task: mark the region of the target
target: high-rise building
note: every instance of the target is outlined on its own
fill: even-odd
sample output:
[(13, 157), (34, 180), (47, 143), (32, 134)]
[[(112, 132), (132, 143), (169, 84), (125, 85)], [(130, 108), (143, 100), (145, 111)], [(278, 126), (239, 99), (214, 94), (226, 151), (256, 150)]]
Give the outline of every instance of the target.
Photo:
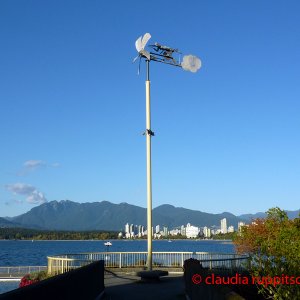
[(142, 234), (142, 226), (140, 225), (138, 225), (138, 236), (140, 237)]
[(160, 225), (156, 225), (155, 229), (155, 233), (158, 234), (160, 231)]
[(210, 238), (211, 236), (211, 229), (205, 226), (203, 229), (203, 233), (205, 238)]
[(128, 223), (125, 225), (125, 238), (130, 238), (131, 236), (130, 231), (130, 227)]
[(242, 227), (246, 225), (245, 222), (240, 221), (239, 223), (238, 221), (238, 232), (241, 232), (242, 228)]
[(132, 223), (129, 227), (129, 231), (131, 234), (134, 233), (134, 226)]
[(226, 232), (227, 234), (227, 222), (226, 218), (223, 218), (221, 221), (221, 233), (225, 234)]
[(168, 236), (168, 227), (164, 226), (163, 229), (163, 234), (165, 237)]
[(228, 232), (232, 232), (230, 233), (234, 232), (234, 226), (229, 226), (228, 228)]
[(186, 237), (189, 238), (196, 238), (198, 236), (199, 232), (199, 228), (191, 225), (189, 222), (186, 227)]
[(180, 234), (183, 236), (187, 235), (186, 234), (186, 230), (184, 226), (185, 225), (182, 225), (180, 230)]
[(181, 234), (181, 233), (180, 229), (177, 228), (169, 231), (169, 235), (174, 236)]

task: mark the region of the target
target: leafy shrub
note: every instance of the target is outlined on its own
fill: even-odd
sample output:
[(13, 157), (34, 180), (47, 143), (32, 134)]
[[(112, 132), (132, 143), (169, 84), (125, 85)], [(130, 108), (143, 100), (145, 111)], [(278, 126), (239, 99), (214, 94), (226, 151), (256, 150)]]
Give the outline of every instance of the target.
[(47, 271), (42, 271), (40, 272), (36, 272), (24, 275), (21, 280), (19, 286), (19, 287), (23, 287), (40, 281), (48, 278), (52, 276), (48, 274)]
[[(240, 235), (235, 238), (234, 242), (238, 253), (251, 253), (252, 259), (250, 269), (251, 275), (257, 278), (270, 277), (270, 278), (286, 276), (291, 277), (295, 277), (299, 276), (300, 256), (300, 219), (289, 220), (285, 212), (276, 207), (268, 210), (266, 219), (256, 219), (248, 226), (244, 226)], [(300, 299), (300, 286), (296, 284), (284, 284), (271, 284), (267, 285), (261, 284), (257, 284), (259, 290), (267, 299)]]

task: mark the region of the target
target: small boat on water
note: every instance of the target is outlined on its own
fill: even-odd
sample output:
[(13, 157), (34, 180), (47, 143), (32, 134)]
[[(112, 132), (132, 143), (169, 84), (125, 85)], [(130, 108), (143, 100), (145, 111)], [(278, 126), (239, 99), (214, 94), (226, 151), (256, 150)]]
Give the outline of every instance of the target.
[[(106, 248), (107, 253), (109, 251), (109, 247), (112, 246), (112, 243), (109, 241), (108, 241), (103, 244), (107, 247)], [(106, 257), (106, 259), (107, 259), (107, 258)]]

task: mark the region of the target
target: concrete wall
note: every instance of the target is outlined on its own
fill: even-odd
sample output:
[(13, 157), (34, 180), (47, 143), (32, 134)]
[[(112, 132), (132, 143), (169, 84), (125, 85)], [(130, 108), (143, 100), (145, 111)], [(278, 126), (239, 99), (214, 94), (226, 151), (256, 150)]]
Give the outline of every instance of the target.
[(98, 261), (85, 266), (60, 275), (55, 276), (37, 283), (14, 290), (0, 295), (0, 300), (51, 300), (49, 299), (58, 300), (71, 300), (77, 299), (94, 300), (104, 292), (104, 261)]

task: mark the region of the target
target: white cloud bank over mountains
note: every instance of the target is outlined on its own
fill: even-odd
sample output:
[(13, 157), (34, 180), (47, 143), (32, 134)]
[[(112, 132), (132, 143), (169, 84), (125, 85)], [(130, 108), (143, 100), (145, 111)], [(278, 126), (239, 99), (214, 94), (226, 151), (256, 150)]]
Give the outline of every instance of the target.
[[(41, 204), (47, 202), (45, 195), (34, 186), (29, 184), (23, 183), (17, 182), (19, 183), (7, 184), (4, 186), (6, 190), (10, 192), (15, 196), (21, 196), (25, 197), (26, 202), (30, 204)], [(60, 167), (60, 163), (48, 163), (42, 160), (28, 160), (23, 163), (21, 170), (14, 175), (21, 176), (25, 176), (32, 172), (34, 172), (43, 168), (55, 168)], [(23, 201), (14, 197), (10, 202), (6, 202), (7, 206), (11, 203), (22, 203)]]
[(45, 196), (42, 192), (38, 191), (37, 188), (31, 185), (26, 184), (22, 183), (16, 183), (12, 184), (9, 184), (5, 186), (6, 189), (11, 192), (15, 195), (21, 195), (26, 197), (26, 201), (31, 204), (41, 204), (47, 202), (47, 200)]

